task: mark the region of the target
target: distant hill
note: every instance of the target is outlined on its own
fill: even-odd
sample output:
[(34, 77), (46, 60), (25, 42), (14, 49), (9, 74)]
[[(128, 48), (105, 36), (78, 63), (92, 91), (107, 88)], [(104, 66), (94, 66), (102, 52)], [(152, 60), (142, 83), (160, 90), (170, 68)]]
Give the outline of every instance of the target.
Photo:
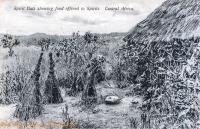
[[(17, 36), (20, 42), (20, 44), (27, 45), (27, 46), (32, 45), (37, 45), (39, 40), (42, 38), (48, 38), (52, 41), (51, 42), (57, 43), (55, 42), (59, 42), (66, 38), (70, 38), (72, 36), (68, 35), (48, 35), (45, 33), (36, 33), (29, 35), (25, 35)], [(114, 33), (104, 34), (98, 34), (99, 36), (103, 38), (107, 41), (111, 42), (117, 40), (121, 40), (125, 35), (125, 33), (121, 33), (115, 32)], [(4, 34), (0, 34), (0, 38), (3, 37)]]
[(66, 38), (68, 38), (71, 36), (64, 36), (52, 35), (48, 35), (44, 33), (37, 33), (27, 36), (19, 36), (19, 40), (21, 44), (28, 45), (37, 45), (39, 40), (42, 38), (48, 38), (52, 41), (50, 42), (57, 42), (61, 41)]
[(98, 34), (102, 36), (114, 37), (118, 37), (125, 36), (127, 34), (123, 32), (111, 32), (113, 33), (103, 34)]

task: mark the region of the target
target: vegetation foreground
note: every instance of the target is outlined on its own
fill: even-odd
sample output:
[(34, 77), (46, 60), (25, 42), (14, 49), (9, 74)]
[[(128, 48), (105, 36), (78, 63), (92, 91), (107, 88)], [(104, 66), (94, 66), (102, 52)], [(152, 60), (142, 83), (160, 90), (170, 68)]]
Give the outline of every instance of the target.
[[(2, 44), (0, 51), (1, 69), (1, 90), (0, 95), (1, 111), (0, 122), (18, 122), (14, 126), (11, 124), (13, 128), (30, 128), (30, 122), (36, 128), (105, 128), (120, 127), (124, 128), (145, 129), (151, 128), (154, 129), (188, 129), (192, 128), (199, 129), (199, 100), (197, 82), (189, 86), (189, 82), (193, 82), (198, 79), (195, 73), (192, 69), (198, 67), (198, 65), (189, 65), (184, 59), (194, 61), (198, 59), (198, 47), (193, 49), (189, 49), (190, 53), (184, 54), (177, 54), (182, 46), (178, 46), (183, 40), (175, 39), (171, 42), (165, 42), (158, 44), (150, 44), (155, 46), (141, 50), (142, 45), (138, 45), (133, 42), (123, 42), (121, 35), (101, 35), (88, 32), (81, 36), (78, 32), (67, 37), (61, 38), (58, 41), (51, 37), (39, 37), (32, 40), (38, 44), (32, 45), (21, 43), (29, 40), (22, 41), (22, 38), (9, 35), (3, 35), (1, 40)], [(172, 55), (173, 61), (171, 57), (166, 63), (163, 58), (169, 59), (167, 55), (162, 53), (167, 51), (171, 44), (177, 45), (173, 51)], [(199, 43), (196, 39), (192, 39), (187, 42)], [(47, 126), (35, 126), (38, 124), (44, 124)], [(176, 60), (182, 58), (181, 63)], [(186, 46), (184, 51), (189, 51)], [(6, 128), (5, 123), (1, 128)], [(20, 125), (23, 121), (25, 124)], [(156, 47), (162, 45), (164, 47)], [(179, 67), (184, 63), (183, 67)], [(187, 81), (192, 79), (194, 81)]]

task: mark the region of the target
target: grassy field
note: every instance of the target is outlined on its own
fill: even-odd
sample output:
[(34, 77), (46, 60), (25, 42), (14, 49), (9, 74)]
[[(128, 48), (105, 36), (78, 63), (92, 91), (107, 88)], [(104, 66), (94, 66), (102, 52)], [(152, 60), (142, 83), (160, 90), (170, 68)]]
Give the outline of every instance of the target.
[[(64, 101), (63, 103), (57, 104), (53, 104), (43, 105), (43, 114), (35, 119), (30, 119), (27, 121), (28, 123), (32, 122), (41, 123), (56, 122), (63, 123), (63, 111), (66, 104), (70, 107), (68, 111), (71, 121), (75, 124), (76, 127), (82, 127), (86, 128), (93, 127), (91, 128), (102, 127), (130, 127), (131, 119), (137, 118), (138, 122), (140, 121), (139, 116), (140, 112), (136, 107), (132, 106), (131, 101), (134, 97), (129, 97), (125, 96), (129, 89), (129, 88), (122, 89), (118, 89), (115, 81), (109, 76), (112, 71), (113, 66), (116, 65), (116, 60), (115, 53), (123, 43), (120, 39), (111, 41), (114, 43), (109, 43), (105, 46), (101, 47), (98, 51), (95, 56), (102, 55), (106, 57), (107, 63), (103, 67), (106, 74), (110, 79), (102, 82), (96, 85), (97, 93), (98, 97), (104, 97), (108, 95), (116, 95), (122, 97), (121, 103), (117, 105), (107, 105), (101, 101), (96, 105), (89, 108), (81, 105), (81, 93), (75, 97), (71, 97), (66, 94), (67, 88), (64, 89), (60, 87)], [(38, 59), (41, 50), (40, 47), (34, 46), (27, 46), (21, 45), (13, 48), (14, 54), (12, 57), (8, 56), (8, 49), (0, 47), (0, 74), (2, 75), (8, 72), (13, 73), (17, 75), (19, 71), (23, 76), (25, 81), (29, 79), (34, 69)], [(14, 112), (16, 108), (16, 103), (12, 104), (1, 104), (0, 107), (0, 122), (23, 122), (18, 119), (13, 117)], [(45, 81), (47, 78), (49, 70), (49, 62), (48, 55), (50, 51), (46, 51), (44, 54), (41, 66), (41, 74), (40, 79), (41, 89), (41, 93), (43, 96), (45, 85)], [(61, 61), (63, 60), (54, 55), (53, 57), (55, 62), (55, 72), (57, 79), (65, 77), (66, 73), (65, 66)], [(58, 127), (44, 126), (46, 127), (36, 127), (39, 128), (62, 128)], [(1, 93), (1, 98), (5, 97)], [(3, 88), (3, 85), (0, 86)]]

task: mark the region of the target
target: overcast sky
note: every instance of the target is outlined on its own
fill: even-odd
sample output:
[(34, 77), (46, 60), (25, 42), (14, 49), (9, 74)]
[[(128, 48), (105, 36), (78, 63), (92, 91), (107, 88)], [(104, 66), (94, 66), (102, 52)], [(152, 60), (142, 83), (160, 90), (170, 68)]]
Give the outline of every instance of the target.
[[(82, 33), (89, 31), (96, 33), (124, 32), (127, 32), (139, 22), (146, 18), (146, 16), (152, 12), (156, 8), (162, 4), (166, 0), (0, 0), (0, 33), (7, 33), (17, 35), (27, 35), (39, 32), (40, 33), (54, 34), (61, 35), (68, 35), (74, 32), (80, 31)], [(86, 9), (85, 11), (50, 11), (18, 11), (14, 10), (14, 7), (28, 7), (26, 6), (35, 7), (64, 7), (85, 7)], [(133, 11), (111, 11), (105, 10), (105, 7), (126, 7), (133, 8)], [(87, 8), (88, 7), (99, 7), (100, 10), (96, 11), (88, 11)]]

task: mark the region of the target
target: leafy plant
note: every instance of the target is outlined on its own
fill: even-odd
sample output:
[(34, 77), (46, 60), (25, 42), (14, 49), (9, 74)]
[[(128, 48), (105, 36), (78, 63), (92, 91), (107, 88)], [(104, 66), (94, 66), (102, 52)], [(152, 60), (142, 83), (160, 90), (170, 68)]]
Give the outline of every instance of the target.
[(46, 49), (46, 51), (49, 50), (50, 43), (51, 43), (49, 38), (42, 38), (38, 41), (38, 45), (41, 46), (41, 51), (45, 51)]
[(8, 48), (9, 49), (8, 54), (9, 52), (9, 56), (12, 56), (14, 52), (13, 49), (13, 47), (19, 45), (20, 43), (18, 39), (14, 36), (8, 35), (4, 35), (2, 39), (1, 40), (2, 44), (4, 48)]

